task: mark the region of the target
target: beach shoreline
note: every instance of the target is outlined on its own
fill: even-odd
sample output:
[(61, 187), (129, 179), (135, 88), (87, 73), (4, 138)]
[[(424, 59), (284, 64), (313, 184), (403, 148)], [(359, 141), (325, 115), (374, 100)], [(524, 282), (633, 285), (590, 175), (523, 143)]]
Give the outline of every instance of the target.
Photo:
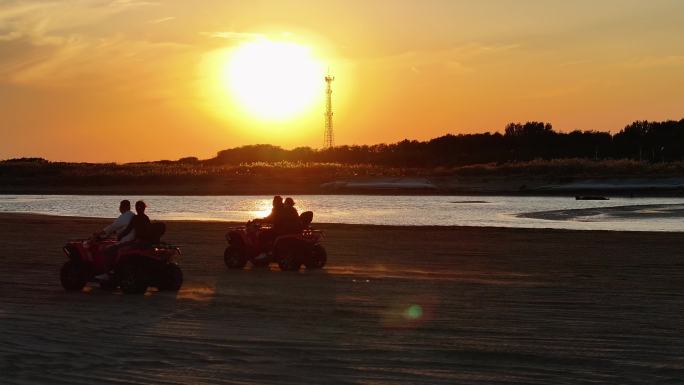
[(434, 195), (474, 196), (495, 195), (528, 196), (565, 196), (588, 195), (656, 197), (684, 197), (684, 177), (580, 178), (549, 177), (483, 176), (474, 177), (436, 176), (432, 177), (371, 177), (347, 178), (335, 180), (301, 177), (283, 180), (276, 178), (219, 178), (194, 182), (173, 179), (147, 181), (143, 178), (129, 183), (114, 183), (99, 179), (92, 182), (85, 180), (53, 180), (42, 178), (16, 179), (3, 180), (0, 184), (0, 194), (90, 195), (134, 194), (141, 195), (191, 195), (200, 196), (235, 195)]
[[(653, 231), (631, 230), (595, 229), (572, 229), (548, 227), (522, 227), (488, 226), (448, 225), (410, 225), (316, 222), (313, 227), (324, 230), (351, 229), (359, 231), (386, 230), (403, 230), (412, 231), (431, 230), (454, 231), (462, 230), (473, 231), (480, 229), (486, 232), (490, 230), (536, 232), (605, 233), (661, 234), (665, 233), (672, 234), (684, 233), (684, 228), (680, 231)], [(590, 215), (600, 215), (606, 212), (615, 212), (620, 215), (627, 215), (631, 218), (639, 214), (633, 214), (634, 210), (624, 209), (634, 207), (638, 209), (643, 206), (625, 206), (584, 209), (546, 211), (518, 214), (519, 217), (549, 220), (571, 220)], [(36, 213), (10, 212), (0, 212), (0, 221), (18, 221), (25, 220), (50, 222), (50, 219), (99, 224), (107, 224), (114, 220), (114, 216), (110, 218), (68, 215), (59, 215)], [(200, 224), (223, 225), (227, 228), (243, 226), (245, 222), (210, 218), (200, 219), (165, 219), (159, 220), (166, 223), (189, 224)], [(684, 210), (680, 209), (680, 205), (644, 205), (643, 207), (649, 208), (653, 207), (660, 208), (671, 206), (678, 208), (675, 213), (669, 215), (684, 218)], [(154, 222), (156, 218), (151, 218)]]

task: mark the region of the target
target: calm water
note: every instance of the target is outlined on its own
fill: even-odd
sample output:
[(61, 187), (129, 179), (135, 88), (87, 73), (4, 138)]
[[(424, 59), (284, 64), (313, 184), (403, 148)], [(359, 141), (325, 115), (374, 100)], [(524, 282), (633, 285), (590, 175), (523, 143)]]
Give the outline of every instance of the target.
[[(520, 218), (518, 214), (555, 210), (568, 210), (640, 205), (684, 205), (684, 198), (614, 198), (608, 201), (577, 201), (568, 197), (434, 196), (391, 196), (307, 195), (295, 197), (299, 211), (312, 210), (315, 214), (314, 222), (396, 225), (452, 225), (584, 229), (655, 231), (682, 231), (682, 218), (676, 215), (657, 217), (636, 213), (628, 218), (613, 217), (609, 215), (596, 215), (579, 219), (555, 220)], [(167, 219), (241, 221), (264, 216), (269, 212), (271, 196), (94, 196), (64, 195), (0, 195), (0, 212), (13, 212), (111, 218), (117, 215), (118, 201), (127, 198), (131, 200), (144, 199), (149, 205), (148, 213), (152, 219)]]

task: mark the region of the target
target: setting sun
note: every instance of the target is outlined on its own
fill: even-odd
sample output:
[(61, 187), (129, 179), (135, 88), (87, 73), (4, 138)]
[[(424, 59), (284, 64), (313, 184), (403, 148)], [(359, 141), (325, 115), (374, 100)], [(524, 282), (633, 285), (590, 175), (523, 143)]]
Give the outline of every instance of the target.
[(290, 118), (303, 112), (322, 96), (324, 69), (320, 62), (313, 56), (309, 47), (289, 42), (261, 39), (256, 41), (246, 42), (240, 45), (228, 56), (222, 75), (222, 85), (239, 106), (255, 117), (268, 120), (277, 120)]

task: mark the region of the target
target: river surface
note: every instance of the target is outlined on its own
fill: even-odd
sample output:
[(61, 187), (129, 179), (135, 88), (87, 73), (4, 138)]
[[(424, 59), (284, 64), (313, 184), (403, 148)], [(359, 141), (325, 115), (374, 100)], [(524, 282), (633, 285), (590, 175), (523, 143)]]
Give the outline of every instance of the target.
[[(293, 197), (300, 212), (310, 210), (315, 213), (314, 222), (357, 224), (398, 225), (441, 225), (576, 229), (595, 230), (671, 231), (682, 231), (684, 208), (684, 198), (614, 198), (604, 201), (580, 201), (567, 197), (471, 196), (415, 196), (306, 195)], [(0, 212), (32, 213), (65, 216), (99, 217), (110, 218), (118, 215), (118, 202), (122, 199), (145, 200), (149, 206), (147, 213), (154, 220), (193, 220), (242, 221), (267, 215), (270, 209), (271, 196), (131, 196), (53, 195), (0, 195)]]

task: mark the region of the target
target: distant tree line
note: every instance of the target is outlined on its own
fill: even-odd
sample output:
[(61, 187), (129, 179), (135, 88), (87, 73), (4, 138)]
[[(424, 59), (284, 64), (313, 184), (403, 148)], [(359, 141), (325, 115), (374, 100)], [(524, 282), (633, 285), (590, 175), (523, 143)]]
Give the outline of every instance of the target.
[[(244, 146), (220, 151), (215, 158), (201, 160), (196, 157), (186, 157), (175, 161), (165, 160), (128, 164), (141, 167), (152, 164), (194, 170), (198, 167), (240, 165), (256, 163), (334, 163), (344, 165), (370, 165), (375, 167), (417, 168), (456, 167), (480, 164), (501, 164), (539, 160), (564, 159), (607, 160), (628, 160), (655, 163), (684, 161), (684, 119), (677, 121), (651, 122), (647, 121), (636, 121), (615, 134), (607, 132), (589, 131), (555, 132), (551, 124), (542, 122), (510, 123), (505, 128), (504, 133), (490, 133), (447, 135), (427, 141), (405, 140), (392, 144), (340, 146), (329, 149), (316, 149), (301, 147), (289, 150), (266, 144)], [(62, 169), (66, 163), (50, 162), (41, 158), (22, 158), (0, 162), (0, 176), (20, 173), (27, 164), (33, 164), (31, 173), (52, 173)], [(94, 165), (80, 162), (78, 170), (84, 170), (95, 167), (102, 172), (124, 172), (114, 163)]]
[(614, 135), (606, 132), (576, 130), (566, 133), (554, 131), (551, 124), (542, 122), (511, 123), (506, 126), (504, 133), (491, 133), (447, 135), (427, 141), (406, 140), (392, 144), (341, 146), (320, 150), (304, 147), (287, 150), (271, 145), (251, 145), (220, 151), (215, 158), (201, 161), (196, 158), (183, 158), (178, 162), (199, 162), (214, 165), (236, 164), (256, 162), (287, 162), (359, 164), (371, 164), (398, 167), (419, 167), (456, 166), (485, 163), (500, 163), (570, 158), (603, 160), (608, 159), (627, 159), (652, 162), (668, 162), (684, 160), (684, 119), (677, 121), (651, 122), (647, 121), (636, 121)]

